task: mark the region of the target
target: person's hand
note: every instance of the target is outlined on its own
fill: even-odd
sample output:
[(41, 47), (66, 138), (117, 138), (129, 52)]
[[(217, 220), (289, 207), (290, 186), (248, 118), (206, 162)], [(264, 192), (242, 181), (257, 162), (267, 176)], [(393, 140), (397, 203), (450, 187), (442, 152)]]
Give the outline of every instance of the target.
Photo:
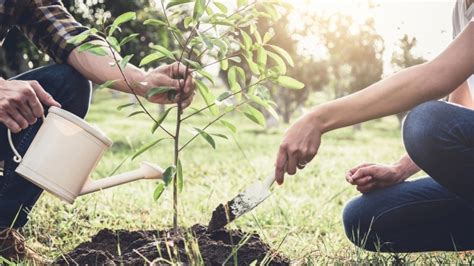
[(346, 175), (346, 179), (348, 182), (356, 187), (358, 191), (364, 194), (378, 189), (387, 187), (395, 185), (404, 181), (406, 178), (402, 171), (395, 165), (386, 165), (369, 163), (365, 163), (358, 166), (348, 171)]
[(177, 103), (180, 99), (182, 102), (182, 107), (185, 108), (189, 106), (193, 100), (195, 85), (189, 68), (186, 81), (185, 79), (187, 67), (183, 64), (175, 63), (174, 64), (161, 66), (153, 70), (146, 74), (145, 81), (146, 91), (144, 92), (145, 96), (147, 92), (153, 88), (165, 86), (168, 87), (174, 87), (177, 92), (169, 93), (156, 94), (148, 98), (150, 102), (162, 104), (166, 104)]
[(283, 184), (285, 172), (291, 175), (295, 175), (298, 169), (303, 169), (316, 155), (320, 145), (322, 132), (319, 124), (315, 118), (314, 118), (312, 113), (308, 113), (302, 117), (287, 130), (280, 146), (276, 162), (275, 177), (279, 185)]
[(17, 133), (35, 123), (37, 119), (42, 117), (44, 113), (43, 104), (47, 106), (53, 106), (62, 107), (59, 103), (53, 99), (51, 95), (45, 91), (37, 81), (6, 80), (0, 79), (0, 123), (2, 123), (13, 132)]

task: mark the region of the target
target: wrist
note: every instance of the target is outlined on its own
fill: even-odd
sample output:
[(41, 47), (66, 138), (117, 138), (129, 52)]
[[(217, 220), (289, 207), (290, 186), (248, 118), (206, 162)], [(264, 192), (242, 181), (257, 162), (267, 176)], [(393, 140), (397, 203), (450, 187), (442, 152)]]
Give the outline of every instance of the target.
[(311, 121), (317, 128), (322, 134), (332, 130), (330, 126), (331, 124), (330, 117), (326, 114), (328, 114), (328, 110), (327, 105), (324, 104), (317, 107), (316, 107), (310, 112), (309, 116), (311, 117)]
[(147, 81), (147, 73), (144, 71), (138, 68), (133, 67), (135, 68), (127, 68), (127, 70), (125, 74), (131, 86), (137, 95), (142, 96), (143, 96), (147, 93), (149, 85)]
[(411, 174), (409, 170), (409, 166), (407, 166), (403, 161), (399, 161), (392, 165), (394, 169), (396, 178), (401, 181), (403, 181), (407, 179), (411, 176)]

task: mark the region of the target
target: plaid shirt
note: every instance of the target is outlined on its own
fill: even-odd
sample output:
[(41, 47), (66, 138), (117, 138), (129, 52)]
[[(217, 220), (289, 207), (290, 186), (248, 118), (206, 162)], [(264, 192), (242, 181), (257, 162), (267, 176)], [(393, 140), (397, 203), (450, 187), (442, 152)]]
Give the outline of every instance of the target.
[[(68, 56), (73, 49), (81, 44), (69, 44), (67, 40), (89, 29), (83, 26), (75, 20), (62, 4), (60, 0), (0, 0), (0, 45), (2, 44), (10, 28), (17, 27), (41, 50), (49, 55), (58, 63), (66, 63)], [(92, 36), (83, 42), (87, 42), (99, 38), (95, 36)]]

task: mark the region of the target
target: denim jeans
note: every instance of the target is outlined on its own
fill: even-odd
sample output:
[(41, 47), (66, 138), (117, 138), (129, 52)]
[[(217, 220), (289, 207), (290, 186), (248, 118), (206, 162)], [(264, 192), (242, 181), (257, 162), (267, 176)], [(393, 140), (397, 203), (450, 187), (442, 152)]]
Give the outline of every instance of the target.
[(466, 108), (440, 101), (432, 101), (421, 104), (408, 114), (403, 127), (403, 138), (406, 150), (414, 162), (430, 176), (412, 181), (407, 181), (397, 185), (379, 190), (357, 197), (348, 203), (343, 213), (343, 220), (346, 234), (353, 243), (369, 251), (394, 252), (457, 251), (474, 249), (474, 111)]
[[(4, 177), (0, 176), (0, 227), (11, 227), (18, 228), (26, 225), (28, 213), (37, 201), (43, 191), (14, 172), (18, 164), (12, 160), (13, 154), (7, 140), (7, 128), (2, 124), (0, 124), (0, 161), (5, 161)], [(68, 65), (50, 65), (32, 70), (11, 79), (20, 80), (37, 80), (44, 89), (57, 101), (62, 105), (62, 108), (80, 117), (85, 117), (90, 103), (91, 87), (90, 82), (86, 79), (78, 72)], [(24, 155), (36, 134), (41, 124), (40, 118), (37, 123), (24, 130), (17, 134), (13, 134), (13, 141), (20, 154)], [(47, 112), (46, 106), (44, 111)]]

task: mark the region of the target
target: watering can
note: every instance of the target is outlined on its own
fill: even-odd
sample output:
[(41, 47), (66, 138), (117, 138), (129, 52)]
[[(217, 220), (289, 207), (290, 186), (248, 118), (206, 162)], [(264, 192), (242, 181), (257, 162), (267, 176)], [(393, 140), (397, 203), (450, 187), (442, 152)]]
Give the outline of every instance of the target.
[(79, 196), (133, 181), (141, 179), (161, 179), (164, 171), (158, 166), (144, 161), (139, 169), (98, 180), (92, 180), (90, 176), (106, 150), (112, 145), (112, 141), (99, 129), (90, 125), (78, 116), (57, 107), (51, 107), (32, 143), (23, 158), (13, 146), (12, 132), (8, 131), (8, 139), (14, 154), (14, 161), (19, 164), (15, 171), (24, 178), (61, 199), (71, 204)]

